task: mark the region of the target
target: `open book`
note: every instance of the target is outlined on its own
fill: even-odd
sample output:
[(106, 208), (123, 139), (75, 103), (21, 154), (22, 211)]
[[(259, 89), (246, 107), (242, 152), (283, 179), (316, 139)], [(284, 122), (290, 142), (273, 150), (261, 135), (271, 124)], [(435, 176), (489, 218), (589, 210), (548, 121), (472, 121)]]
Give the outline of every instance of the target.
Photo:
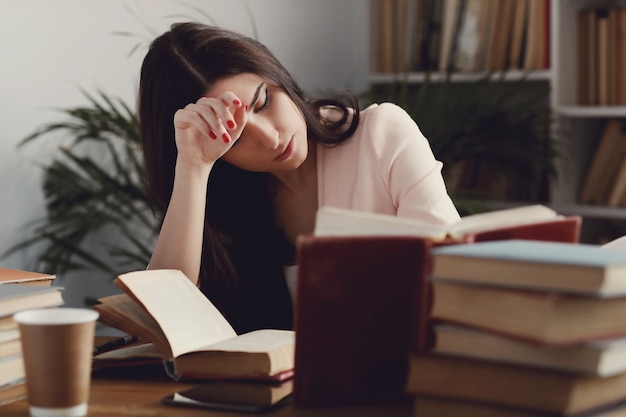
[(293, 374), (295, 345), (295, 333), (289, 330), (264, 329), (238, 335), (224, 317), (210, 301), (180, 270), (151, 270), (127, 273), (120, 276), (113, 282), (127, 293), (102, 298), (94, 308), (100, 313), (100, 322), (136, 336), (153, 345), (142, 345), (105, 353), (98, 356), (95, 360), (119, 359), (130, 356), (150, 356), (156, 353), (171, 363), (176, 376), (182, 379), (216, 379), (220, 378), (283, 379)]
[(329, 207), (323, 207), (318, 210), (314, 235), (320, 236), (371, 235), (402, 235), (426, 237), (437, 241), (449, 239), (473, 241), (518, 238), (575, 242), (579, 239), (581, 218), (577, 216), (563, 216), (548, 207), (541, 205), (530, 205), (469, 215), (450, 225), (433, 224), (415, 219)]

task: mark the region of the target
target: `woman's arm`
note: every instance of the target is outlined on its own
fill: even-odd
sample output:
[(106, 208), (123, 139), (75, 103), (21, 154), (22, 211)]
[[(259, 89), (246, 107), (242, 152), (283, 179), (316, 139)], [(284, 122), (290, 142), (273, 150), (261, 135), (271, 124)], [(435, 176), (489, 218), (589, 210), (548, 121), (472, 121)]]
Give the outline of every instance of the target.
[[(247, 120), (247, 106), (232, 93), (228, 92), (218, 98), (202, 98), (177, 111), (174, 117), (175, 137), (177, 148), (177, 156), (173, 188), (171, 197), (148, 269), (180, 269), (193, 283), (198, 284), (202, 251), (207, 189), (209, 176), (216, 160), (227, 152), (242, 132)], [(228, 130), (225, 126), (230, 121), (235, 121), (234, 127)]]
[(203, 237), (207, 183), (212, 164), (199, 167), (191, 167), (177, 162), (172, 194), (159, 236), (149, 264), (149, 269), (180, 269), (193, 283), (198, 284)]

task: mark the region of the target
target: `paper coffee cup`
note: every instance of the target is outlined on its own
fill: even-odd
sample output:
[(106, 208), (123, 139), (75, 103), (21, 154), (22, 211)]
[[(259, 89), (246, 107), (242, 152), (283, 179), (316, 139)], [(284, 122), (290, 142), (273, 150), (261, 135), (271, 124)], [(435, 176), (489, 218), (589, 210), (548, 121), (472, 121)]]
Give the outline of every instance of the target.
[(86, 415), (90, 384), (92, 352), (94, 342), (95, 322), (98, 317), (98, 312), (89, 309), (73, 308), (56, 308), (52, 309), (38, 309), (22, 311), (14, 315), (14, 319), (18, 324), (20, 330), (26, 375), (29, 409), (31, 417), (80, 417)]

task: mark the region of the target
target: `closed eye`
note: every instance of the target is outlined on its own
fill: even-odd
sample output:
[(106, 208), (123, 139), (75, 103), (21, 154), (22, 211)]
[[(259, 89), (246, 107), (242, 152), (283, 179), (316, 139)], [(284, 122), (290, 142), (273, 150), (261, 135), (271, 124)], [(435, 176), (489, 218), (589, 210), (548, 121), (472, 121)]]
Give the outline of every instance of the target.
[(267, 108), (271, 102), (271, 97), (268, 86), (266, 86), (265, 93), (265, 99), (263, 103), (259, 108), (254, 111), (257, 113), (258, 113), (262, 112), (267, 109)]

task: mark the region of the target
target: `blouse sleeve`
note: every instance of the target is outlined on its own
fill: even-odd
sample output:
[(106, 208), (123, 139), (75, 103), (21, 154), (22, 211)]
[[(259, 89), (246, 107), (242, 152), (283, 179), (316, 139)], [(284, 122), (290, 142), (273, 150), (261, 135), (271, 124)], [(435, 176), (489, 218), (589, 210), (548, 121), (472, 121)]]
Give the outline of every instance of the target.
[(411, 117), (399, 106), (389, 103), (383, 103), (378, 106), (368, 119), (366, 129), (379, 167), (399, 216), (416, 218), (441, 224), (450, 224), (460, 219), (459, 214), (447, 192), (441, 172), (443, 164), (435, 158), (429, 143)]

